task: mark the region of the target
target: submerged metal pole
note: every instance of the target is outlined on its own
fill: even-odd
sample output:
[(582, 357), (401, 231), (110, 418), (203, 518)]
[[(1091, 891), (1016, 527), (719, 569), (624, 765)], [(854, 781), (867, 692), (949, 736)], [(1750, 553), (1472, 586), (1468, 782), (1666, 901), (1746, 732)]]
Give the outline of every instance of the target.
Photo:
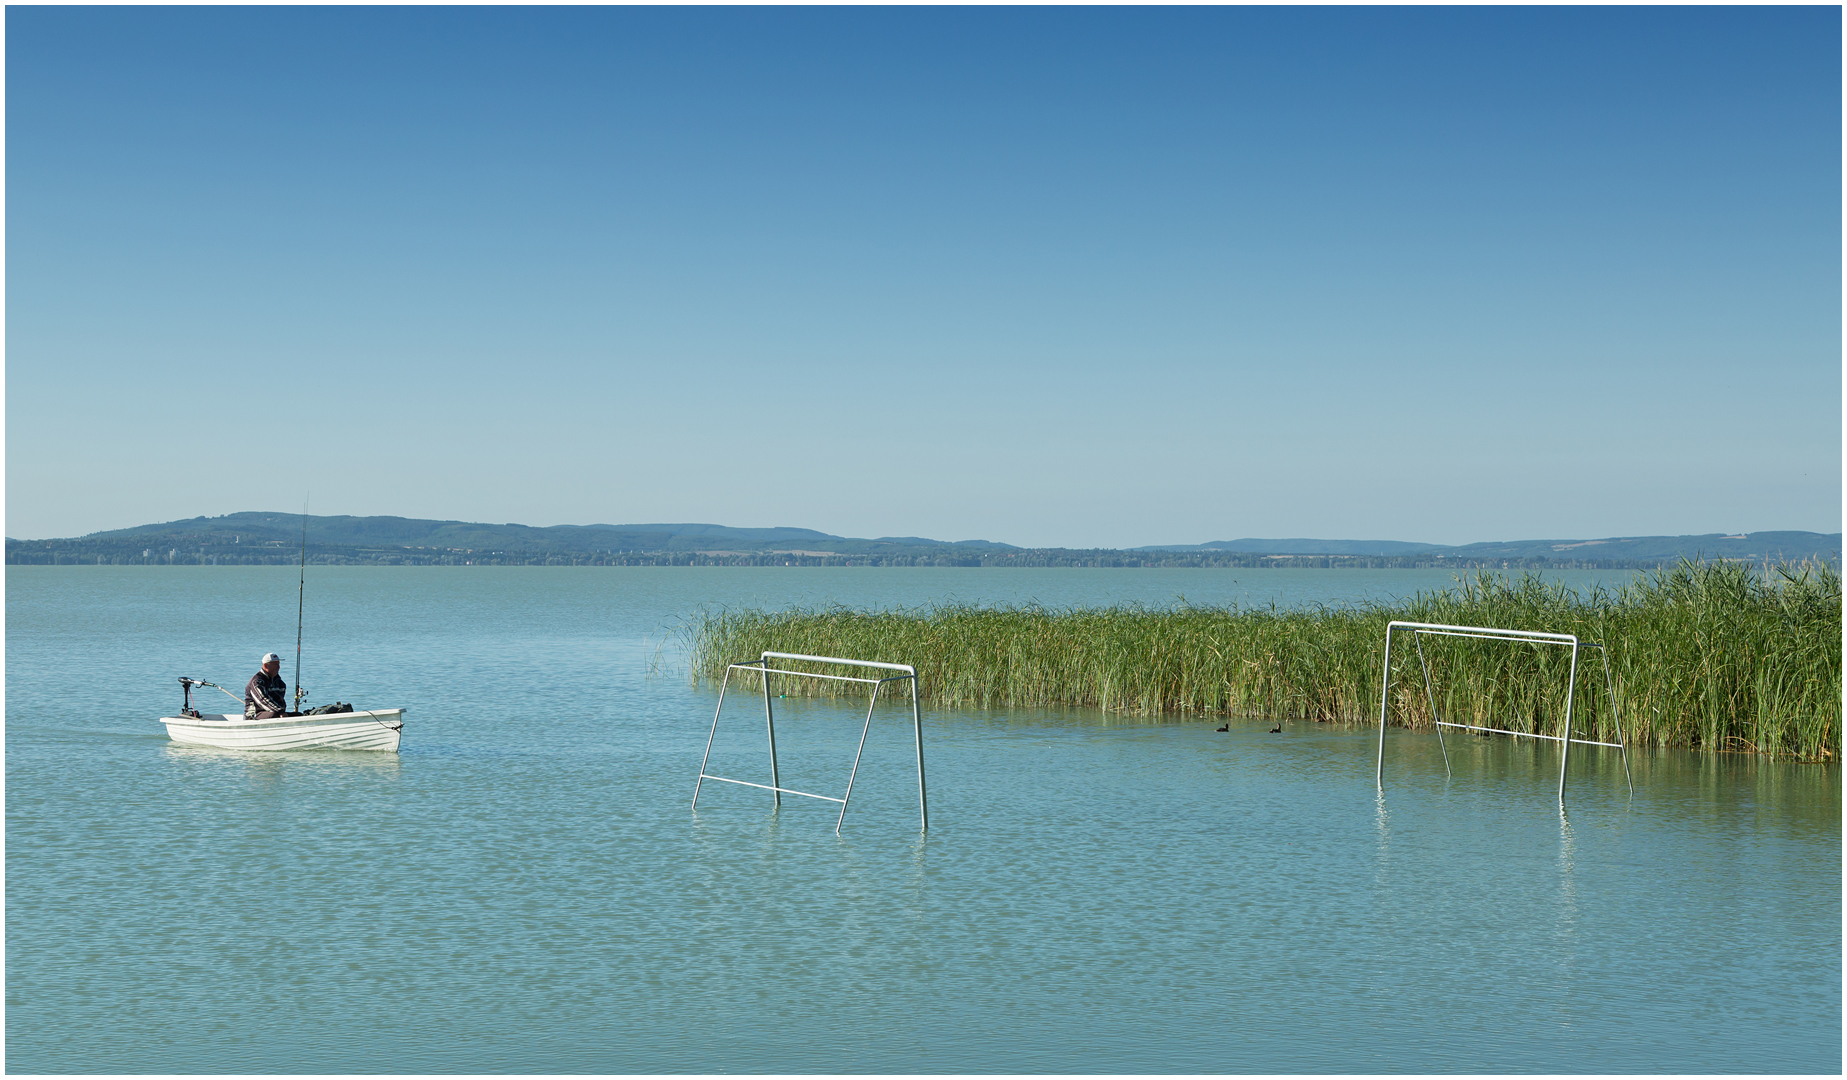
[(770, 757), (773, 804), (776, 809), (780, 809), (780, 785), (773, 725), (773, 712), (770, 691), (767, 651), (760, 660), (762, 666), (761, 677)]
[(721, 683), (721, 690), (710, 734), (700, 768), (700, 777), (696, 783), (692, 806), (695, 809), (705, 775), (710, 753), (715, 737), (716, 728), (722, 708), (730, 673), (731, 667), (727, 666), (725, 674)]
[(1390, 655), (1393, 625), (1388, 623), (1385, 639), (1384, 660), (1382, 675), (1380, 726), (1376, 775), (1375, 779), (1378, 786), (1382, 791), (1382, 770), (1386, 720), (1388, 716), (1390, 672)]
[(918, 681), (914, 669), (910, 678), (915, 740), (916, 745), (920, 802), (920, 832), (927, 833), (928, 824), (927, 815), (927, 798), (925, 786), (924, 761), (921, 737), (921, 723), (918, 699)]
[(1575, 694), (1575, 679), (1580, 643), (1573, 637), (1567, 698), (1565, 705), (1563, 737), (1561, 747), (1561, 767), (1559, 785), (1559, 805), (1562, 814), (1565, 807), (1565, 795), (1567, 771), (1572, 732), (1571, 724)]

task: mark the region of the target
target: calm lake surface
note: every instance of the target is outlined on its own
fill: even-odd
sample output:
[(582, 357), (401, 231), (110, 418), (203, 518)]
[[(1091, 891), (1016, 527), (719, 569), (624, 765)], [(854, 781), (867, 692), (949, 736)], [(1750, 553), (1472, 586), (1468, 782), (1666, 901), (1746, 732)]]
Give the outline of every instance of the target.
[[(303, 675), (312, 700), (407, 708), (402, 754), (215, 752), (174, 746), (154, 718), (177, 710), (181, 674), (241, 688), (264, 650), (282, 653), (293, 684), (296, 580), (293, 567), (9, 567), (6, 576), (6, 1067), (12, 1072), (1840, 1072), (1842, 1061), (1841, 777), (1836, 769), (1678, 752), (1633, 753), (1633, 800), (1614, 751), (1574, 749), (1569, 818), (1556, 809), (1557, 750), (1499, 739), (1455, 739), (1449, 780), (1431, 734), (1389, 733), (1383, 796), (1373, 783), (1377, 731), (1297, 723), (1148, 722), (1088, 712), (925, 710), (931, 831), (920, 839), (909, 708), (879, 708), (842, 834), (835, 805), (714, 783), (688, 809), (717, 694), (689, 683), (675, 629), (703, 606), (1173, 603), (1314, 605), (1380, 599), (1448, 584), (1448, 571), (771, 568), (310, 568)], [(776, 703), (784, 786), (839, 793), (864, 709), (791, 698)], [(728, 776), (767, 779), (760, 701), (728, 699), (711, 768)], [(1561, 573), (1574, 586), (1627, 575)]]

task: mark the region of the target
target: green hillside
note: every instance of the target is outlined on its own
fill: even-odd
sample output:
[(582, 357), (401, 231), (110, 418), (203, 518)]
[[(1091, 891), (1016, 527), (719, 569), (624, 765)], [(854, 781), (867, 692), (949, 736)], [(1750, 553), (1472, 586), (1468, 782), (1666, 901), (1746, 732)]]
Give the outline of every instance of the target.
[[(305, 519), (306, 552), (309, 562), (447, 564), (607, 564), (709, 561), (715, 558), (770, 562), (859, 558), (902, 559), (977, 565), (982, 554), (1015, 549), (982, 540), (947, 542), (915, 537), (865, 539), (847, 538), (801, 528), (739, 528), (703, 523), (531, 527), (517, 523), (495, 524), (393, 517), (310, 516)], [(296, 514), (244, 512), (110, 530), (77, 538), (29, 541), (7, 539), (7, 563), (289, 563), (301, 558), (305, 517)]]

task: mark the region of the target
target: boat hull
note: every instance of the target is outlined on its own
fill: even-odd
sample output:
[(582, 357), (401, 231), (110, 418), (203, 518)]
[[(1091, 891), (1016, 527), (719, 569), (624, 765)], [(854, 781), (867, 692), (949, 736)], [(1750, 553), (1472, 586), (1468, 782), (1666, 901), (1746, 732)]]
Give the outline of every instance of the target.
[(240, 714), (204, 714), (203, 718), (185, 717), (160, 717), (172, 740), (181, 744), (239, 750), (276, 751), (312, 749), (336, 749), (398, 752), (402, 727), (402, 708), (256, 720), (247, 720)]

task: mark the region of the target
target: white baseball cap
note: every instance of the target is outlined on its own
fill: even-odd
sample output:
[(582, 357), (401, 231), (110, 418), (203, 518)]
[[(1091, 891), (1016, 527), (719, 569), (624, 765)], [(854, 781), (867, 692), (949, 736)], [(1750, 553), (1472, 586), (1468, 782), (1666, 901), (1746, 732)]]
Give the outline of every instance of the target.
[(272, 661), (280, 662), (280, 657), (276, 654), (272, 652), (265, 654), (262, 659), (261, 664), (266, 665)]

